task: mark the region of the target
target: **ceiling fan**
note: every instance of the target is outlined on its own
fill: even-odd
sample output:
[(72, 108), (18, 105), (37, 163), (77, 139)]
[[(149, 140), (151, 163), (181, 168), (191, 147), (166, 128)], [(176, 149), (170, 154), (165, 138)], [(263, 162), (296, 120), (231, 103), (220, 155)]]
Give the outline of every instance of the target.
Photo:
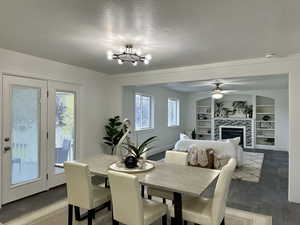
[(224, 90), (220, 87), (225, 84), (219, 81), (217, 81), (212, 84), (216, 86), (215, 87), (212, 91), (211, 94), (212, 92), (212, 98), (216, 99), (220, 99), (223, 98), (224, 94), (232, 92), (235, 92), (235, 90)]

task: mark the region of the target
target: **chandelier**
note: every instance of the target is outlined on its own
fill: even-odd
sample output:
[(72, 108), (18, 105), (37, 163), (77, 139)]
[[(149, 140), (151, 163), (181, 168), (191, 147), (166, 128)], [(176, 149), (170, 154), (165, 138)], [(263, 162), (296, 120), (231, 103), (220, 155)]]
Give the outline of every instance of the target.
[(130, 63), (134, 66), (137, 66), (139, 62), (146, 64), (149, 64), (152, 58), (153, 57), (149, 54), (142, 56), (141, 51), (138, 49), (134, 49), (132, 45), (126, 45), (125, 48), (122, 48), (119, 53), (113, 53), (112, 51), (108, 51), (107, 54), (107, 59), (110, 60), (116, 60), (119, 64), (123, 64), (124, 62), (129, 63)]

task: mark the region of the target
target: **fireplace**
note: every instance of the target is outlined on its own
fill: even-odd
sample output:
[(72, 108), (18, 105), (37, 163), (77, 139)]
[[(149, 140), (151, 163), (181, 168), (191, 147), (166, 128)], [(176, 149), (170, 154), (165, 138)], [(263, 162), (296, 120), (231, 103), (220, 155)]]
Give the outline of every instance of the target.
[(245, 127), (229, 126), (221, 126), (219, 127), (220, 131), (220, 136), (219, 134), (220, 139), (228, 139), (238, 137), (240, 137), (240, 145), (243, 147), (245, 147), (244, 141), (245, 139)]

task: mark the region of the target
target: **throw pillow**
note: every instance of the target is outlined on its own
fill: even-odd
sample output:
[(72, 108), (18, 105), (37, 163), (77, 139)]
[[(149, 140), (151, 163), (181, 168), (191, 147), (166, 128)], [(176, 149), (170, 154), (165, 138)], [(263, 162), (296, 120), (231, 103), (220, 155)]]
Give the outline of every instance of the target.
[(180, 140), (190, 140), (191, 138), (187, 135), (183, 133), (180, 133)]
[(228, 139), (226, 140), (232, 143), (236, 146), (238, 146), (240, 143), (240, 137), (234, 137), (236, 138)]
[(188, 152), (187, 159), (188, 165), (195, 166), (199, 165), (198, 164), (198, 149), (196, 145), (190, 145), (188, 148)]

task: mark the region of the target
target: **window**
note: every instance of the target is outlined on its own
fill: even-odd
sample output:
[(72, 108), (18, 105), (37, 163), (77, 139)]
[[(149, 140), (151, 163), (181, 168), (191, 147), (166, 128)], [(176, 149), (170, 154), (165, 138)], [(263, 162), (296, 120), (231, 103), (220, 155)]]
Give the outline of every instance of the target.
[(168, 125), (169, 127), (174, 126), (179, 126), (179, 101), (180, 100), (176, 99), (169, 98), (168, 101)]
[(153, 118), (152, 107), (152, 97), (150, 96), (140, 94), (136, 94), (135, 97), (135, 129), (138, 130), (142, 130), (149, 129), (153, 128), (153, 121), (152, 116)]

